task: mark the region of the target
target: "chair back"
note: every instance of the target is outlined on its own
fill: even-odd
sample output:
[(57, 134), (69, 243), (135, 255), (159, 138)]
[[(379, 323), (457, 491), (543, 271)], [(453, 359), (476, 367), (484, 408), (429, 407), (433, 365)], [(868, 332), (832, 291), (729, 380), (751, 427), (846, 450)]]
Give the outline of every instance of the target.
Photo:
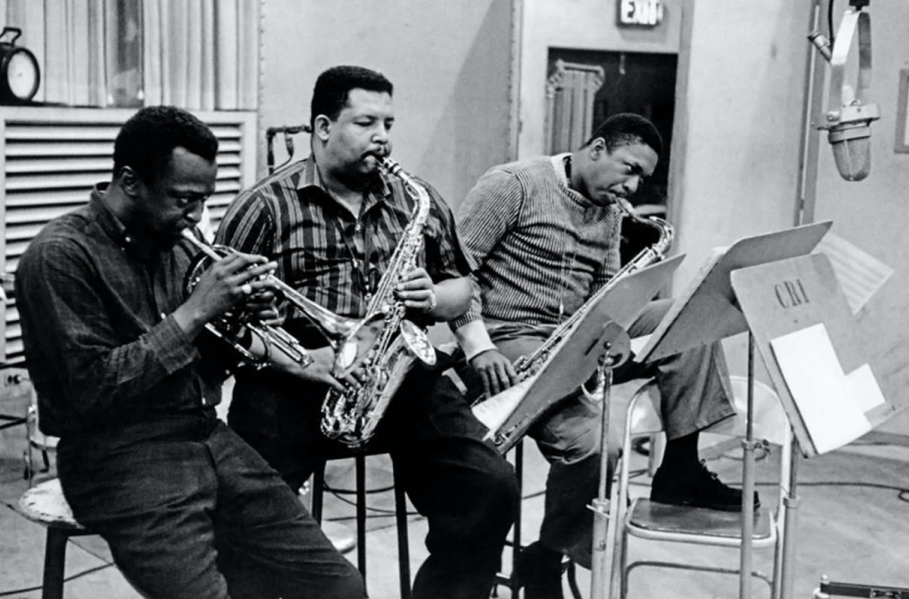
[(660, 397), (655, 379), (651, 379), (645, 383), (633, 394), (628, 406), (626, 416), (626, 436), (634, 437), (659, 433), (664, 430), (659, 411)]

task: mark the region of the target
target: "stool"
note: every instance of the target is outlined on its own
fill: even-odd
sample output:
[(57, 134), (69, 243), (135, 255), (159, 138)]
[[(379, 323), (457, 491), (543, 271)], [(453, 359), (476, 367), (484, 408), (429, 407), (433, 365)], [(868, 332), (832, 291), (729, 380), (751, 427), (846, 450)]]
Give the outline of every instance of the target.
[[(511, 566), (511, 574), (497, 573), (493, 590), (492, 596), (497, 597), (497, 589), (499, 585), (507, 587), (510, 591), (510, 597), (517, 597), (521, 586), (520, 582), (515, 575), (519, 556), (523, 548), (521, 541), (522, 529), (523, 473), (524, 439), (522, 438), (513, 445), (513, 462), (517, 484), (520, 491), (517, 501), (511, 539), (505, 541), (505, 545), (512, 547)], [(581, 599), (582, 596), (577, 582), (576, 567), (574, 561), (564, 556), (562, 565), (572, 594), (575, 599)]]
[[(355, 462), (357, 558), (358, 568), (365, 582), (367, 561), (366, 548), (366, 456), (388, 453), (378, 447), (374, 449), (368, 445), (366, 447), (354, 449), (339, 446), (327, 455), (321, 466), (313, 474), (313, 481), (311, 514), (316, 521), (321, 524), (323, 501), (325, 468), (327, 461), (353, 458)], [(407, 506), (405, 492), (395, 476), (394, 485), (395, 510), (398, 544), (398, 554), (400, 589), (402, 599), (408, 599), (411, 595), (408, 530), (407, 523)]]
[(47, 530), (43, 576), (42, 599), (62, 599), (63, 595), (66, 546), (69, 537), (95, 534), (76, 522), (64, 497), (58, 479), (52, 479), (30, 488), (20, 498), (18, 503), (21, 513), (29, 519), (45, 526)]
[(523, 547), (521, 543), (522, 524), (523, 478), (523, 438), (513, 446), (514, 467), (519, 493), (515, 509), (515, 518), (512, 530), (511, 540), (506, 540), (505, 545), (512, 547), (511, 564), (511, 573), (507, 575), (503, 573), (497, 573), (493, 590), (493, 597), (497, 596), (497, 590), (498, 584), (507, 587), (510, 591), (511, 597), (518, 597), (520, 586), (519, 581), (515, 575), (519, 554)]

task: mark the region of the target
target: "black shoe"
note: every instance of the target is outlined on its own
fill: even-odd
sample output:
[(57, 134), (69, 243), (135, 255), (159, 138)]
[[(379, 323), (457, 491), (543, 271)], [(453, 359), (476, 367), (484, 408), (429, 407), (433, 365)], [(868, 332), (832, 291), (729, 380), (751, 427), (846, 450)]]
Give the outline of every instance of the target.
[(515, 576), (517, 577), (518, 583), (524, 590), (524, 599), (563, 599), (561, 576), (563, 571), (561, 554), (542, 545), (538, 542), (534, 542), (521, 550), (517, 562)]
[[(706, 508), (721, 511), (740, 511), (742, 506), (742, 490), (729, 486), (720, 481), (716, 474), (707, 469), (706, 464), (702, 461), (695, 466), (673, 471), (663, 467), (659, 468), (653, 479), (650, 497), (652, 501), (666, 504), (683, 505)], [(754, 492), (754, 509), (758, 509), (760, 505), (759, 494)]]

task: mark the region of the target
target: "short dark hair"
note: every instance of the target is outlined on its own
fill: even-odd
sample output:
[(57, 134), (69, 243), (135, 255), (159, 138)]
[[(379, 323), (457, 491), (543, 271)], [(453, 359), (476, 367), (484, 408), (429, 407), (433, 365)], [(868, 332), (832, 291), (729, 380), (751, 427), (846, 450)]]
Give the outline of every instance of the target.
[(350, 90), (357, 89), (383, 93), (393, 94), (393, 85), (385, 76), (378, 72), (367, 68), (356, 66), (341, 65), (330, 68), (321, 73), (317, 79), (315, 84), (311, 101), (310, 126), (314, 128), (314, 120), (319, 115), (324, 115), (334, 121), (347, 104)]
[(143, 183), (149, 184), (169, 167), (174, 148), (180, 147), (210, 162), (215, 160), (218, 148), (218, 140), (207, 125), (185, 110), (171, 106), (153, 106), (141, 109), (124, 124), (117, 136), (114, 145), (114, 177), (124, 166), (129, 166)]
[(618, 113), (607, 118), (598, 125), (588, 141), (582, 147), (589, 146), (596, 138), (603, 138), (606, 144), (607, 151), (611, 153), (618, 147), (635, 143), (642, 143), (652, 148), (659, 157), (662, 153), (662, 138), (653, 123), (644, 117), (633, 113)]

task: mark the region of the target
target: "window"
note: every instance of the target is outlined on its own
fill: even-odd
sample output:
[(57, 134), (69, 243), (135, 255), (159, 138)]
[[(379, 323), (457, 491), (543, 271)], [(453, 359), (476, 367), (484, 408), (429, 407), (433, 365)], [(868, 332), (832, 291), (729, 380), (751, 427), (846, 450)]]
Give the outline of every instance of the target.
[(257, 106), (257, 85), (260, 0), (9, 0), (0, 3), (5, 9), (5, 25), (22, 29), (22, 37), (16, 42), (34, 53), (41, 67), (42, 81), (35, 101), (56, 105), (98, 107), (140, 107), (144, 105), (171, 104), (192, 110), (255, 110)]

